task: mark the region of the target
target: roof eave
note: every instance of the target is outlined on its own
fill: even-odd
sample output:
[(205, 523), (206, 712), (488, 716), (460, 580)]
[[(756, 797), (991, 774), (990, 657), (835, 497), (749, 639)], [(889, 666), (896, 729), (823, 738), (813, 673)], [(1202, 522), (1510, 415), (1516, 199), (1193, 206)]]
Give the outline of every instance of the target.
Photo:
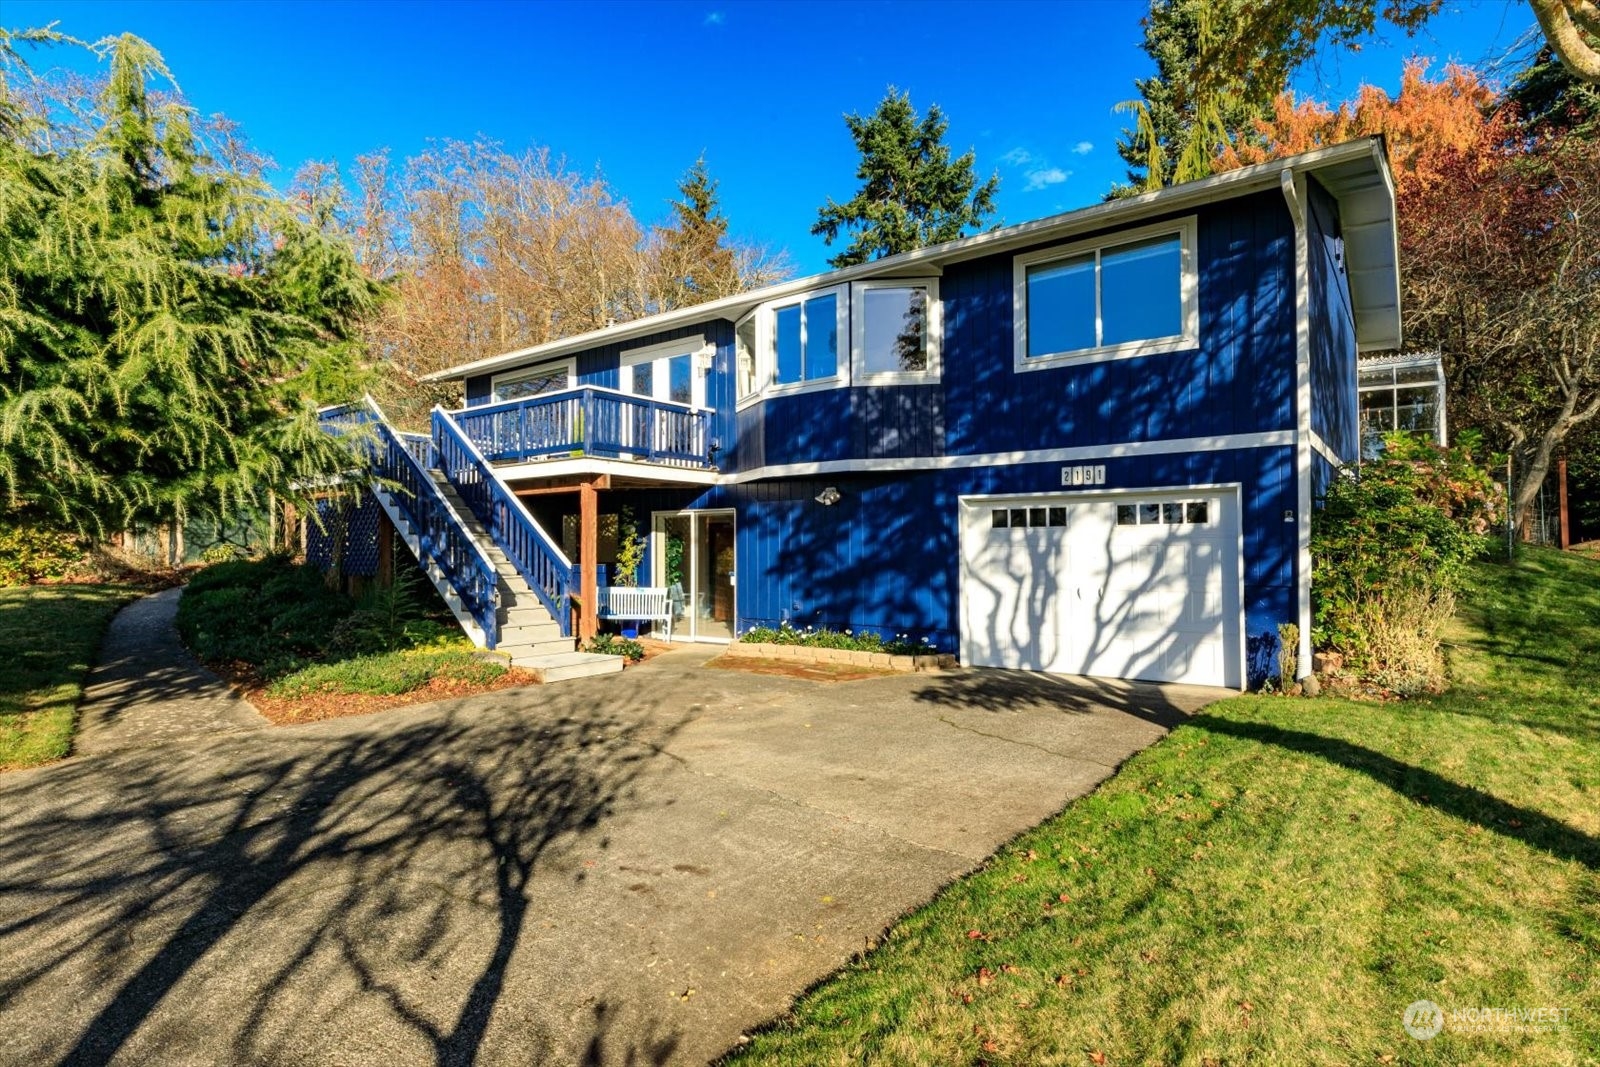
[[(1391, 231), (1393, 191), (1379, 138), (1364, 138), (1162, 189), (891, 256), (863, 264), (787, 281), (771, 286), (468, 362), (423, 376), (421, 381), (450, 381), (561, 357), (585, 350), (722, 319), (735, 320), (759, 304), (788, 295), (867, 278), (939, 273), (943, 265), (1002, 252), (1107, 226), (1276, 187), (1283, 170), (1318, 171), (1374, 158), (1389, 193)], [(1398, 275), (1396, 270), (1394, 339), (1398, 345)]]

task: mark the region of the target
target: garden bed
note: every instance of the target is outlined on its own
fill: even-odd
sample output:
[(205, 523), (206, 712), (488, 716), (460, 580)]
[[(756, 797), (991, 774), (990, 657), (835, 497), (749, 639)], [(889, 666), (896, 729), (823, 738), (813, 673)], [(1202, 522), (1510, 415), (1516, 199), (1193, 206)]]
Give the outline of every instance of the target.
[(753, 657), (800, 661), (804, 663), (849, 665), (883, 671), (906, 672), (922, 672), (950, 669), (958, 665), (956, 656), (946, 653), (902, 654), (819, 647), (795, 644), (755, 642), (741, 642), (731, 647), (730, 655), (741, 657)]

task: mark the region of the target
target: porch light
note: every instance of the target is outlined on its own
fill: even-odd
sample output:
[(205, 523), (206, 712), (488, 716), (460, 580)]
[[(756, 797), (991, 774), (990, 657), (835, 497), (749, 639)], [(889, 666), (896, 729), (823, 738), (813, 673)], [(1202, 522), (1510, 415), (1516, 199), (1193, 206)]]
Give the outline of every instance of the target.
[(814, 498), (816, 502), (826, 507), (835, 505), (842, 499), (842, 495), (836, 487), (830, 486), (825, 488)]

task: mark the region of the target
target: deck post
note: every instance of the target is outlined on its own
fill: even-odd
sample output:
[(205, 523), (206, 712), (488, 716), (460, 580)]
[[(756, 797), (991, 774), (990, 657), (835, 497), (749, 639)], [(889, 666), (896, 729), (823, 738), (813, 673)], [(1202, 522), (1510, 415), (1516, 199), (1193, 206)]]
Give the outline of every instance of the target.
[(598, 535), (598, 490), (594, 480), (588, 480), (579, 487), (580, 521), (579, 549), (581, 574), (578, 637), (583, 642), (594, 637), (598, 631), (597, 609), (598, 595), (597, 569)]

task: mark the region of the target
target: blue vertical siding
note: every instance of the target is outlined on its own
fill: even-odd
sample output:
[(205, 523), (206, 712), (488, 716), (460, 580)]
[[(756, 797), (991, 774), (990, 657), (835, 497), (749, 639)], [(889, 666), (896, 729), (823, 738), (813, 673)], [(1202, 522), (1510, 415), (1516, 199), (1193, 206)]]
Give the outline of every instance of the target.
[(1258, 194), (1203, 208), (1198, 213), (1200, 345), (1194, 350), (1129, 359), (1099, 361), (1014, 373), (1013, 254), (1007, 253), (948, 267), (941, 281), (945, 326), (943, 379), (947, 454), (966, 454), (1281, 430), (1294, 426), (1294, 231), (1280, 194)]
[(1353, 313), (1337, 201), (1313, 178), (1308, 181), (1308, 212), (1311, 349), (1311, 427), (1345, 463), (1354, 462), (1360, 453), (1357, 402), (1357, 348)]

